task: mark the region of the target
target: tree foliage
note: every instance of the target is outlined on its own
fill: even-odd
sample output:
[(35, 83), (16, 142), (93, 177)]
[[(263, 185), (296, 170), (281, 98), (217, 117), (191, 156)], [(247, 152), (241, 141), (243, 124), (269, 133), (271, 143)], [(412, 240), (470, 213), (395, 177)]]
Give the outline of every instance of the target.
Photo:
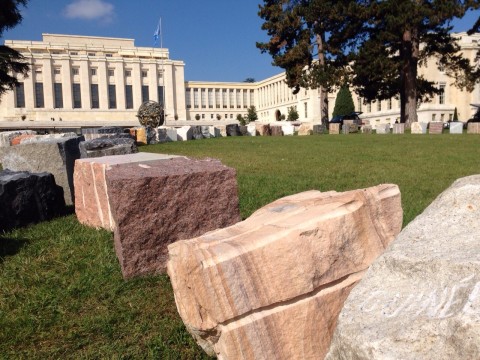
[(251, 105), (247, 110), (246, 120), (248, 124), (249, 123), (255, 121), (259, 118), (258, 117), (255, 106), (253, 105)]
[(338, 115), (346, 115), (350, 114), (355, 111), (355, 108), (353, 100), (352, 95), (348, 86), (349, 85), (345, 85), (340, 88), (336, 98), (335, 105), (332, 116), (334, 117)]
[(454, 122), (458, 122), (458, 114), (457, 107), (455, 107), (452, 121)]
[[(447, 75), (454, 77), (456, 86), (470, 91), (480, 76), (479, 70), (468, 60), (461, 56), (459, 46), (451, 34), (451, 21), (455, 18), (462, 18), (468, 10), (480, 8), (480, 0), (455, 1), (451, 0), (418, 0), (400, 1), (396, 0), (368, 1), (279, 0), (264, 0), (264, 5), (260, 7), (259, 16), (266, 21), (262, 26), (270, 38), (269, 42), (256, 44), (263, 52), (267, 52), (273, 57), (273, 64), (286, 70), (286, 83), (297, 91), (301, 87), (322, 87), (328, 91), (347, 81), (365, 101), (381, 100), (400, 96), (402, 122), (416, 122), (417, 101), (424, 101), (440, 91), (434, 83), (418, 75), (418, 67), (425, 64), (429, 59), (446, 70)], [(316, 53), (319, 60), (313, 60)]]
[(298, 120), (299, 116), (298, 112), (294, 106), (290, 107), (288, 109), (287, 121), (294, 121)]
[[(29, 67), (24, 58), (19, 52), (4, 45), (0, 45), (0, 96), (9, 90), (11, 90), (19, 83), (15, 75), (16, 74), (21, 74), (24, 76), (28, 76)], [(1, 9), (0, 14), (0, 38), (3, 37), (4, 31), (12, 28), (21, 22), (22, 18), (19, 8), (21, 6), (26, 6), (28, 0), (0, 0)]]

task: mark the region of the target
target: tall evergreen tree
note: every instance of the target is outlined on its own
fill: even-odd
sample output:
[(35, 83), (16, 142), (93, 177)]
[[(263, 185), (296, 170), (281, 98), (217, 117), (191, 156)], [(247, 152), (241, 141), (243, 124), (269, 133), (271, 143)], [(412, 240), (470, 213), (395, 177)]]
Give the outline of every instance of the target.
[(353, 68), (354, 76), (352, 84), (366, 101), (386, 99), (396, 96), (400, 96), (401, 110), (401, 121), (408, 123), (417, 121), (417, 102), (430, 97), (440, 92), (433, 81), (429, 81), (418, 75), (418, 66), (424, 64), (429, 59), (436, 59), (437, 66), (445, 68), (447, 75), (454, 77), (456, 86), (471, 91), (479, 75), (478, 70), (466, 59), (461, 56), (459, 46), (450, 33), (452, 28), (450, 24), (454, 18), (462, 18), (468, 10), (480, 8), (480, 1), (429, 0), (431, 1), (413, 0), (408, 1), (386, 0), (384, 1), (368, 1), (368, 11), (366, 31), (368, 35), (357, 49)]
[(346, 77), (349, 59), (345, 55), (347, 49), (353, 46), (353, 42), (356, 38), (356, 27), (362, 22), (350, 15), (357, 13), (358, 6), (356, 1), (344, 0), (332, 1), (310, 0), (264, 0), (264, 5), (260, 7), (259, 16), (266, 21), (261, 25), (271, 39), (265, 43), (257, 43), (257, 47), (263, 52), (267, 52), (273, 57), (273, 64), (286, 70), (286, 83), (297, 93), (301, 87), (308, 88), (320, 88), (321, 122), (328, 123), (328, 92), (342, 84)]
[(258, 117), (255, 106), (253, 105), (252, 105), (247, 109), (247, 113), (246, 117), (247, 123), (254, 121), (255, 121), (259, 118)]
[[(24, 58), (19, 52), (4, 45), (0, 45), (0, 96), (9, 90), (11, 90), (19, 83), (15, 75), (16, 73), (21, 74), (24, 76), (28, 76), (29, 67)], [(19, 8), (21, 6), (26, 6), (28, 0), (0, 0), (0, 38), (2, 37), (4, 31), (14, 27), (21, 22), (22, 18)]]
[(336, 98), (335, 105), (332, 116), (334, 117), (338, 115), (346, 115), (350, 114), (355, 111), (355, 108), (351, 92), (350, 91), (348, 85), (345, 85), (340, 88)]

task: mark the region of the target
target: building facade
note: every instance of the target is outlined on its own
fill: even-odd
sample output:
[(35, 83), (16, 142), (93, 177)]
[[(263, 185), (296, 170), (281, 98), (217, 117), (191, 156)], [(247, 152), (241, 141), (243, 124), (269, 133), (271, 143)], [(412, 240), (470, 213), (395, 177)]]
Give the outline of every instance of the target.
[[(25, 56), (31, 67), (30, 75), (26, 78), (19, 78), (20, 86), (4, 95), (0, 103), (0, 125), (23, 122), (24, 127), (52, 125), (52, 121), (62, 121), (63, 127), (113, 125), (130, 126), (139, 124), (135, 114), (143, 102), (153, 100), (164, 104), (167, 123), (171, 125), (228, 123), (235, 122), (238, 115), (245, 115), (249, 106), (255, 105), (259, 121), (267, 123), (279, 120), (287, 116), (289, 108), (295, 107), (301, 122), (320, 123), (320, 110), (319, 89), (301, 89), (296, 95), (286, 86), (284, 73), (252, 83), (240, 82), (218, 82), (184, 81), (184, 62), (176, 60), (171, 60), (167, 49), (135, 47), (134, 40), (130, 39), (43, 34), (42, 41), (6, 41), (5, 45), (15, 49)], [(453, 86), (453, 79), (436, 66), (436, 59), (430, 59), (425, 66), (419, 68), (419, 74), (436, 83), (444, 92), (418, 107), (419, 122), (452, 120), (455, 107), (461, 120), (468, 120), (476, 110), (470, 104), (480, 104), (480, 84), (471, 92), (462, 91)], [(353, 93), (356, 110), (364, 113), (360, 116), (372, 124), (393, 123), (400, 118), (400, 106), (398, 99), (365, 103)], [(476, 63), (480, 39), (480, 33), (469, 36), (465, 33), (456, 34), (464, 56)], [(328, 93), (330, 117), (333, 111), (336, 93)]]

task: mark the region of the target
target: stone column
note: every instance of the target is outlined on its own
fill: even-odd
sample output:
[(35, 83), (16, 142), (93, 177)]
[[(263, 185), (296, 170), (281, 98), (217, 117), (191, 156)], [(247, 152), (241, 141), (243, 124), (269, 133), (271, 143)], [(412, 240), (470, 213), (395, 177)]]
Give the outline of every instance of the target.
[(89, 64), (87, 58), (80, 60), (80, 82), (82, 109), (91, 109), (91, 100), (90, 77), (91, 79)]
[(61, 67), (61, 77), (63, 97), (63, 108), (68, 110), (73, 109), (72, 86), (71, 63), (69, 59), (63, 59), (60, 61)]
[(42, 63), (43, 73), (43, 77), (44, 99), (44, 104), (46, 109), (54, 109), (54, 100), (53, 79), (53, 75), (51, 58), (43, 59)]
[(98, 82), (99, 102), (99, 110), (108, 110), (108, 74), (107, 63), (106, 59), (104, 60), (100, 60), (98, 65)]
[[(35, 109), (34, 96), (34, 74), (29, 74), (31, 75), (24, 79), (24, 83), (25, 103), (25, 107), (26, 109), (31, 111)], [(33, 63), (34, 62), (30, 61), (30, 66), (33, 71), (34, 68)]]
[(149, 96), (149, 99), (158, 102), (159, 93), (158, 92), (158, 78), (157, 67), (155, 63), (151, 63), (146, 66), (148, 73)]
[[(175, 91), (173, 79), (174, 76), (173, 65), (170, 61), (169, 63), (164, 65), (165, 72), (164, 75), (164, 79), (165, 105), (165, 112), (167, 117), (167, 121), (173, 119), (174, 115), (174, 89)], [(200, 107), (201, 109), (201, 94), (199, 94)]]
[(123, 61), (121, 62), (117, 62), (115, 65), (115, 74), (116, 96), (116, 101), (117, 109), (125, 110), (126, 108), (125, 84), (125, 72), (124, 65)]
[[(185, 87), (184, 68), (183, 64), (181, 65), (174, 65), (174, 86), (175, 102), (174, 100), (175, 107), (175, 111), (179, 118), (180, 119), (186, 119), (186, 112), (185, 95), (184, 97), (185, 91)], [(215, 102), (215, 97), (214, 100)]]
[(141, 90), (142, 82), (140, 64), (139, 62), (136, 62), (132, 63), (132, 82), (133, 102), (133, 106), (134, 110), (138, 110), (142, 102)]

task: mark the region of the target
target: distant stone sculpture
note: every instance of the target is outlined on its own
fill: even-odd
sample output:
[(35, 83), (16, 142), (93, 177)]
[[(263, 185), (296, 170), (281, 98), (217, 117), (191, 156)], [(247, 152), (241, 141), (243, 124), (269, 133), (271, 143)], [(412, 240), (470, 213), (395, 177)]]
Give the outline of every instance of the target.
[(156, 128), (164, 124), (165, 115), (164, 114), (164, 110), (162, 106), (158, 103), (150, 100), (151, 101), (144, 102), (140, 107), (138, 111), (137, 116), (141, 125), (147, 127)]

